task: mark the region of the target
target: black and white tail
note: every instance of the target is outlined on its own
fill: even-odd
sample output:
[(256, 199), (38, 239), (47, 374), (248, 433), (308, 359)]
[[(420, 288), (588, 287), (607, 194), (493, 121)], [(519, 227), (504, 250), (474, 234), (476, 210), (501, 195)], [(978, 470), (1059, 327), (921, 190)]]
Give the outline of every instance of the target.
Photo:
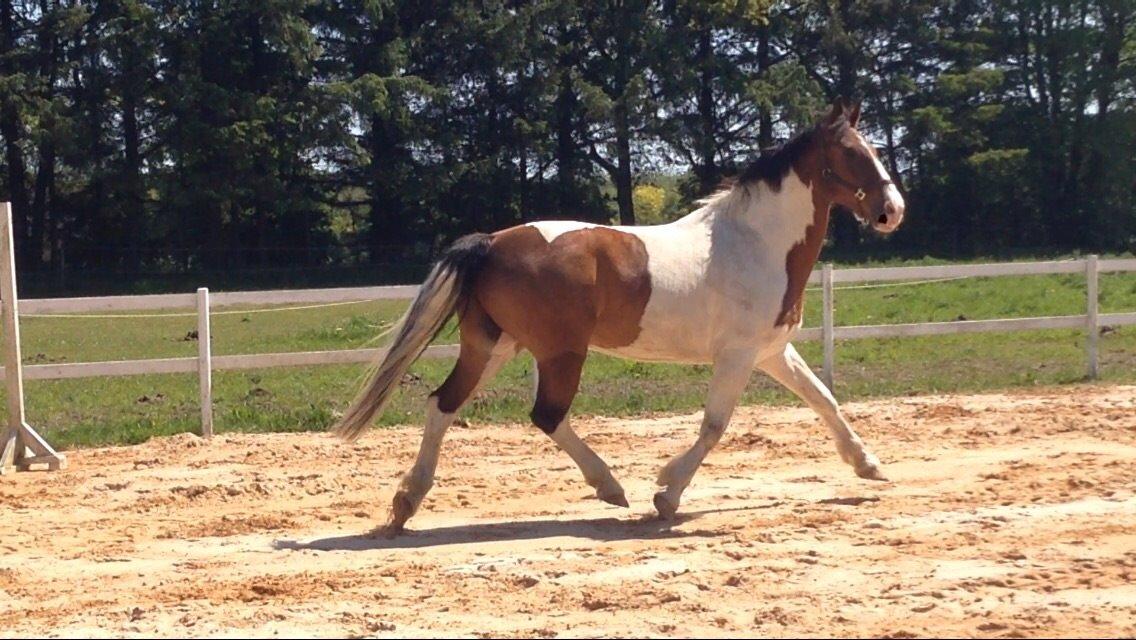
[(336, 426), (336, 433), (347, 442), (354, 442), (383, 409), (409, 367), (418, 358), (455, 312), (463, 308), (470, 294), (474, 277), (483, 264), (491, 242), (491, 236), (487, 234), (472, 234), (459, 239), (444, 254), (423, 283), (408, 310), (391, 330), (394, 337), (387, 351), (381, 355), (377, 365), (359, 393)]

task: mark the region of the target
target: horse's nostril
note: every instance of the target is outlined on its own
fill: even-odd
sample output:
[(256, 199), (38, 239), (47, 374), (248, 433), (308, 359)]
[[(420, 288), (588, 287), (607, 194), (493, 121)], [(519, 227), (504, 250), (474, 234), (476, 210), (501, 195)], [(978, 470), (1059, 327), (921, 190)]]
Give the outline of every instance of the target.
[(877, 223), (882, 225), (886, 225), (888, 221), (888, 217), (886, 214), (882, 214), (877, 218)]

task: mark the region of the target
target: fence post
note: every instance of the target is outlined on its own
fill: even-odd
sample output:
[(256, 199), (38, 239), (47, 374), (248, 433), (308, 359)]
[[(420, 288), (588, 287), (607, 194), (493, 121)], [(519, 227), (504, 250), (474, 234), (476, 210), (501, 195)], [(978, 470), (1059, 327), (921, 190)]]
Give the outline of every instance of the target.
[(1088, 255), (1085, 263), (1086, 267), (1087, 297), (1087, 317), (1086, 328), (1088, 333), (1086, 345), (1087, 357), (1087, 375), (1089, 379), (1096, 379), (1098, 375), (1098, 340), (1099, 336), (1098, 315), (1099, 298), (1098, 265), (1098, 255)]
[(197, 290), (197, 307), (198, 315), (197, 322), (199, 393), (201, 410), (201, 432), (203, 437), (211, 437), (213, 432), (212, 391), (211, 368), (211, 343), (209, 305), (209, 293), (207, 288), (202, 287)]
[(832, 263), (823, 264), (822, 277), (823, 317), (822, 325), (823, 355), (823, 370), (824, 382), (831, 392), (834, 387), (834, 323)]

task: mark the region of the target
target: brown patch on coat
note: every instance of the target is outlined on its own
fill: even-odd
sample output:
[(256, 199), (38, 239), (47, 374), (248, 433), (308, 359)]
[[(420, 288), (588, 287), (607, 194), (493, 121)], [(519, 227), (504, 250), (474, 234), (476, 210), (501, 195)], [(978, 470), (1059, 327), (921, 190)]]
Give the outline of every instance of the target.
[(440, 387), (430, 395), (437, 397), (438, 407), (443, 413), (454, 413), (465, 403), (476, 389), (491, 357), (493, 349), (501, 335), (501, 330), (488, 316), (475, 300), (471, 300), (465, 306), (459, 319), (460, 337), (459, 356), (454, 368)]
[(533, 420), (550, 434), (564, 417), (578, 387), (580, 371), (590, 345), (606, 348), (626, 347), (637, 339), (641, 330), (641, 319), (652, 291), (646, 249), (639, 237), (604, 227), (581, 228), (558, 235), (550, 244), (535, 227), (519, 226), (495, 233), (486, 262), (478, 275), (475, 290), (476, 302), (492, 322), (533, 354), (538, 363), (539, 381)]
[[(804, 290), (809, 276), (819, 256), (827, 230), (830, 212), (834, 204), (849, 209), (861, 221), (871, 220), (870, 212), (883, 208), (885, 184), (875, 174), (874, 149), (867, 145), (855, 128), (859, 120), (860, 108), (838, 98), (827, 116), (814, 128), (791, 141), (766, 162), (764, 173), (755, 171), (755, 175), (773, 185), (780, 186), (780, 177), (774, 182), (770, 182), (769, 176), (777, 175), (783, 177), (785, 171), (795, 171), (802, 181), (811, 187), (813, 222), (806, 229), (805, 237), (791, 248), (786, 257), (787, 287), (774, 326), (796, 326), (803, 315)], [(866, 199), (856, 198), (854, 188), (858, 184), (865, 185)], [(842, 177), (838, 179), (824, 177), (825, 168)]]
[(636, 340), (641, 330), (640, 322), (651, 292), (646, 249), (641, 240), (630, 234), (603, 227), (586, 228), (562, 233), (549, 244), (535, 227), (519, 226), (495, 234), (487, 261), (478, 278), (476, 289), (477, 300), (493, 322), (539, 358), (572, 351), (585, 351), (590, 344), (607, 348), (627, 346)]
[(808, 279), (818, 259), (827, 231), (829, 220), (830, 202), (826, 197), (825, 189), (815, 183), (820, 174), (820, 152), (803, 154), (793, 168), (804, 183), (812, 187), (813, 221), (806, 229), (804, 238), (793, 246), (786, 255), (787, 284), (778, 315), (774, 326), (798, 326), (803, 315), (804, 293)]
[(814, 209), (814, 222), (806, 229), (806, 237), (791, 248), (786, 257), (786, 270), (788, 282), (779, 313), (774, 326), (798, 326), (803, 316), (804, 292), (809, 277), (817, 260), (827, 230), (828, 218), (828, 209)]

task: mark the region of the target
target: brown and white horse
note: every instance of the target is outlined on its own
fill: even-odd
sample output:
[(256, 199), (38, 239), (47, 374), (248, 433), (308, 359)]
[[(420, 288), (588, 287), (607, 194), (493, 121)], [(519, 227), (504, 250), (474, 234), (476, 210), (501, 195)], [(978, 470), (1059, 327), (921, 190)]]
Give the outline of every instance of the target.
[(425, 432), (415, 465), (404, 477), (393, 502), (389, 530), (397, 532), (414, 513), (432, 484), (442, 439), (459, 408), (507, 362), (525, 349), (536, 359), (538, 380), (531, 420), (574, 460), (600, 500), (626, 507), (624, 492), (605, 462), (574, 433), (567, 418), (589, 349), (637, 360), (713, 364), (713, 373), (700, 433), (694, 444), (662, 467), (653, 504), (662, 518), (673, 517), (684, 491), (706, 455), (720, 439), (753, 368), (757, 366), (799, 396), (824, 419), (835, 438), (839, 455), (863, 478), (882, 479), (879, 464), (841, 414), (836, 401), (789, 343), (801, 323), (805, 283), (818, 257), (834, 204), (850, 209), (861, 222), (887, 234), (901, 224), (905, 204), (876, 153), (856, 129), (861, 109), (839, 99), (817, 125), (747, 167), (731, 187), (702, 202), (701, 208), (670, 224), (639, 227), (602, 226), (570, 221), (536, 222), (489, 234), (473, 234), (454, 242), (431, 272), (397, 329), (391, 346), (336, 429), (345, 440), (354, 441), (383, 408), (404, 373), (453, 314), (459, 315), (460, 355), (447, 380), (429, 396)]

